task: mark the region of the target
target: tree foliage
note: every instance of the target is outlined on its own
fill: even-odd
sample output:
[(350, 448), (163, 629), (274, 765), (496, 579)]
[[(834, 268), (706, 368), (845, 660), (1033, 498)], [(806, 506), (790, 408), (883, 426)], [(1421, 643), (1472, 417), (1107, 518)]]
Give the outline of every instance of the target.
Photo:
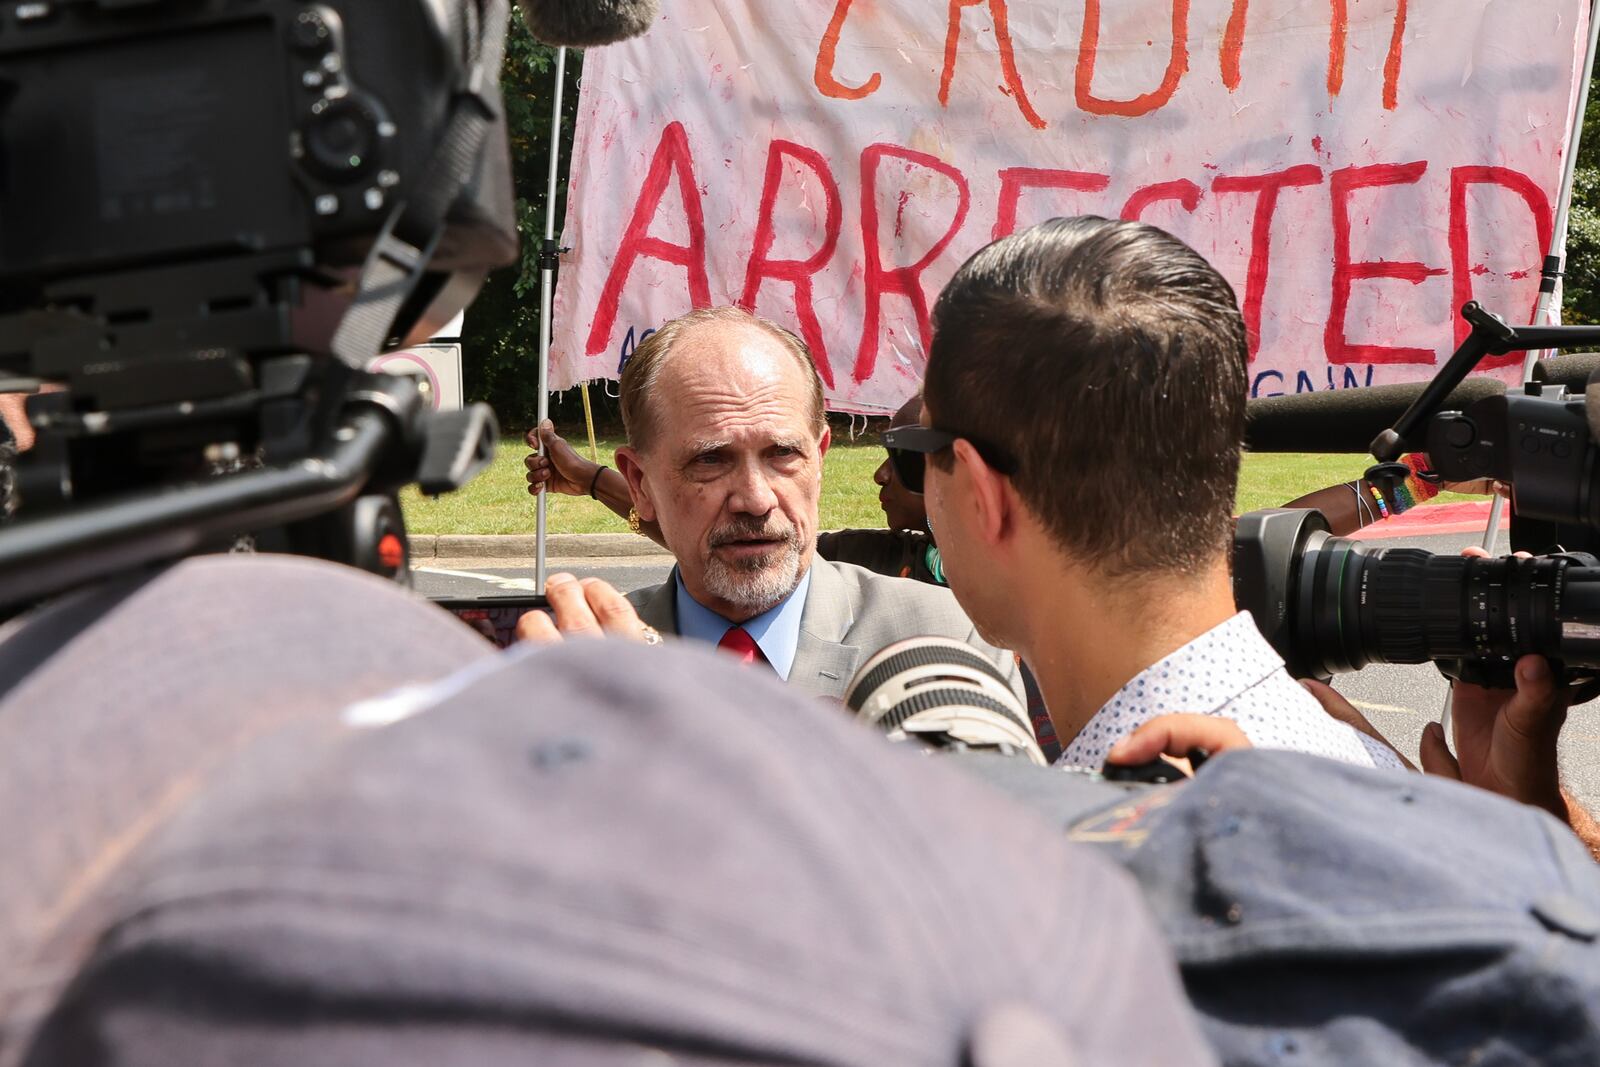
[(1563, 307), (1564, 322), (1600, 323), (1600, 88), (1592, 80), (1575, 174), (1573, 199), (1570, 214)]

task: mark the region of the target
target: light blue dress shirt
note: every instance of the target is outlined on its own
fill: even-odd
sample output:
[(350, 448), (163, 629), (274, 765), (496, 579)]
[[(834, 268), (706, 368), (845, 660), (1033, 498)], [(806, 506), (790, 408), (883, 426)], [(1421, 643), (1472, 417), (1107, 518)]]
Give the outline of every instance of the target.
[(717, 644), (734, 625), (741, 625), (753, 639), (778, 676), (787, 681), (796, 655), (801, 620), (811, 577), (809, 569), (795, 589), (781, 602), (766, 612), (741, 624), (735, 624), (697, 602), (687, 591), (675, 566), (673, 572), (678, 630), (681, 637)]

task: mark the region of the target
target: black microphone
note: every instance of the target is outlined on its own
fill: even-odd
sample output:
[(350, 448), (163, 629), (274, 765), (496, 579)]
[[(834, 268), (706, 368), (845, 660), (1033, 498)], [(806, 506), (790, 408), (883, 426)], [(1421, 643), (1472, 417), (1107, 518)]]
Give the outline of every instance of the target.
[(525, 21), (532, 35), (548, 45), (583, 48), (611, 44), (644, 34), (659, 16), (658, 0), (519, 0)]
[[(1366, 453), (1377, 435), (1394, 424), (1429, 385), (1426, 381), (1258, 398), (1247, 402), (1246, 448), (1255, 452)], [(1450, 394), (1441, 410), (1460, 410), (1479, 400), (1506, 392), (1502, 382), (1488, 377), (1469, 378)]]
[(1561, 385), (1574, 394), (1583, 392), (1590, 378), (1600, 367), (1600, 353), (1581, 353), (1561, 354), (1551, 358), (1535, 361), (1532, 379), (1545, 385)]

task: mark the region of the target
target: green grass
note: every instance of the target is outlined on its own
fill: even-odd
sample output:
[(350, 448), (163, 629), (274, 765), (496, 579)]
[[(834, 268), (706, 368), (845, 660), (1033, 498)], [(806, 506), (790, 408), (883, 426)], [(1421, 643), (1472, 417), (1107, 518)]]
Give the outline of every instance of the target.
[[(1236, 513), (1280, 506), (1305, 494), (1338, 482), (1348, 482), (1360, 477), (1375, 461), (1366, 454), (1334, 454), (1264, 453), (1245, 455), (1236, 502)], [(1485, 499), (1453, 493), (1441, 493), (1426, 503), (1432, 505)]]
[[(408, 528), (416, 534), (491, 534), (532, 533), (535, 527), (535, 498), (527, 494), (523, 459), (528, 450), (519, 437), (503, 437), (493, 466), (461, 491), (430, 501), (409, 488), (402, 495)], [(1364, 455), (1261, 454), (1246, 456), (1236, 506), (1238, 512), (1278, 506), (1311, 491), (1360, 476), (1372, 461)], [(880, 527), (883, 519), (872, 474), (884, 457), (874, 433), (853, 442), (838, 432), (827, 457), (821, 504), (821, 529)], [(585, 498), (552, 495), (547, 513), (551, 533), (623, 532), (627, 527), (603, 505)], [(599, 442), (600, 461), (610, 464), (621, 439), (603, 437)], [(1429, 503), (1445, 503), (1476, 499), (1446, 492)], [(575, 436), (569, 439), (585, 453), (588, 445)]]

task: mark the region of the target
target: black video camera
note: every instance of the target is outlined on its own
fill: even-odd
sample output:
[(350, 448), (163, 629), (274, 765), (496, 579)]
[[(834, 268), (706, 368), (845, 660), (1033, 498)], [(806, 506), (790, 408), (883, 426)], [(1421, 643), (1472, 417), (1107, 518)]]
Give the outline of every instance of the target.
[(499, 85), (508, 0), (35, 0), (0, 6), (0, 391), (37, 391), (27, 406), (38, 440), (16, 467), (17, 521), (0, 533), (0, 603), (16, 603), (131, 566), (216, 547), (245, 532), (267, 538), (267, 546), (333, 558), (405, 580), (404, 531), (394, 493), (411, 481), (434, 493), (459, 487), (491, 459), (496, 429), (487, 406), (435, 415), (409, 379), (365, 372), (379, 351), (431, 335), (470, 301), (488, 270), (515, 259), (517, 243)]
[[(1515, 659), (1530, 652), (1546, 656), (1569, 682), (1600, 677), (1600, 561), (1585, 553), (1565, 553), (1529, 559), (1446, 556), (1409, 548), (1387, 548), (1333, 536), (1319, 512), (1276, 509), (1246, 514), (1239, 519), (1234, 548), (1234, 592), (1297, 677), (1324, 677), (1378, 663), (1436, 663), (1447, 676), (1501, 688), (1513, 688)], [(1388, 497), (1411, 470), (1397, 461), (1406, 450), (1426, 451), (1439, 481), (1491, 478), (1510, 485), (1517, 517), (1600, 529), (1600, 403), (1531, 385), (1527, 395), (1508, 394), (1482, 399), (1463, 411), (1439, 411), (1444, 399), (1486, 354), (1585, 346), (1600, 340), (1600, 327), (1512, 327), (1473, 303), (1461, 312), (1473, 331), (1409, 410), (1371, 444), (1378, 463), (1366, 477)]]

